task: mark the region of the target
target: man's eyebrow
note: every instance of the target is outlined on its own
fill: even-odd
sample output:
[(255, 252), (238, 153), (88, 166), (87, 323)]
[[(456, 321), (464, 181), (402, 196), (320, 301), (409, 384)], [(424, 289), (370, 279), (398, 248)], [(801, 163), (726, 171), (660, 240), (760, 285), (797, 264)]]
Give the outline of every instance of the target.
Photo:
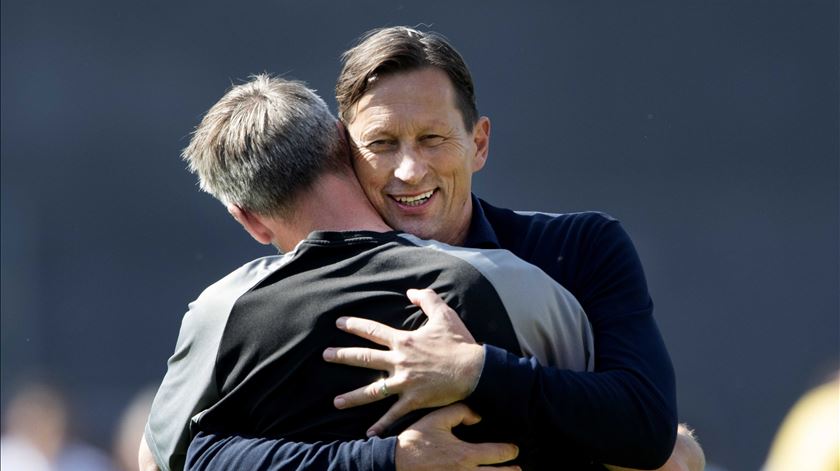
[(436, 131), (441, 131), (449, 133), (455, 130), (457, 126), (454, 126), (450, 123), (442, 121), (438, 122), (434, 122), (429, 124), (425, 129), (432, 129)]
[[(416, 134), (421, 135), (430, 133), (435, 134), (450, 135), (457, 131), (452, 124), (442, 120), (431, 120), (416, 126), (417, 131)], [(379, 137), (390, 137), (394, 135), (393, 130), (385, 123), (378, 123), (373, 123), (367, 128), (363, 129), (359, 137), (361, 141)]]
[(391, 134), (387, 129), (387, 128), (381, 125), (375, 125), (363, 130), (360, 136), (360, 140), (367, 140), (376, 137), (386, 136), (390, 136)]

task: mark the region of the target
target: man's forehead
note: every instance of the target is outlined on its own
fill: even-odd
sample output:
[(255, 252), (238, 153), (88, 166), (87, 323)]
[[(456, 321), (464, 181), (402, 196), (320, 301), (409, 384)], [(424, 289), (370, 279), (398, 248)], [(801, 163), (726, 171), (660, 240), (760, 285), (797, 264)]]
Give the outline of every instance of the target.
[(409, 71), (390, 74), (376, 79), (365, 92), (355, 105), (357, 111), (369, 106), (396, 106), (405, 103), (455, 104), (455, 90), (447, 74), (442, 70), (430, 67)]
[(367, 131), (377, 128), (391, 129), (395, 126), (428, 127), (452, 127), (454, 121), (461, 121), (461, 114), (456, 102), (454, 90), (447, 75), (438, 69), (421, 69), (417, 71), (400, 73), (387, 76), (367, 91), (353, 107), (352, 117), (348, 125), (357, 128), (363, 128)]

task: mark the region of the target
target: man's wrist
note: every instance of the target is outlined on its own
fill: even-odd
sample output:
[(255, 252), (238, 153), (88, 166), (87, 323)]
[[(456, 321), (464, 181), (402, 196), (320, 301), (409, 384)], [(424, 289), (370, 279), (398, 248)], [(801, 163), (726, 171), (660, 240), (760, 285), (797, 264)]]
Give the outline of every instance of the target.
[(465, 377), (472, 378), (468, 385), (464, 398), (469, 397), (476, 389), (481, 379), (482, 374), (484, 370), (486, 355), (486, 348), (482, 345), (475, 344), (470, 346), (471, 352), (469, 356), (470, 360), (466, 368)]
[[(479, 380), (471, 394), (464, 402), (478, 414), (493, 413), (495, 417), (503, 417), (514, 422), (527, 421), (527, 417), (518, 417), (522, 414), (520, 408), (499, 407), (501, 405), (507, 405), (527, 403), (527, 397), (530, 392), (528, 388), (520, 385), (526, 385), (529, 381), (530, 368), (522, 366), (530, 361), (517, 357), (504, 349), (488, 344), (483, 344), (484, 362)], [(514, 383), (518, 387), (509, 387)]]

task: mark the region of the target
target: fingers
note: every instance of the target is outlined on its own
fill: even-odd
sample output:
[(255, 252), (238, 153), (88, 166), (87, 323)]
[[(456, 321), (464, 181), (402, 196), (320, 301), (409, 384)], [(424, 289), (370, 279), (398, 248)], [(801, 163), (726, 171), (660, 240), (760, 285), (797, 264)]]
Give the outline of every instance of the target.
[[(436, 410), (429, 413), (417, 422), (424, 428), (444, 430), (449, 431), (456, 426), (462, 424), (468, 426), (473, 425), (481, 421), (481, 417), (468, 407), (462, 403), (456, 403)], [(399, 418), (416, 409), (410, 403), (410, 401), (401, 398), (398, 402), (393, 405), (385, 415), (376, 422), (368, 431), (368, 436), (380, 433), (387, 427)]]
[[(386, 379), (377, 381), (368, 385), (338, 396), (334, 400), (334, 406), (339, 409), (345, 409), (367, 404), (378, 401), (400, 392), (394, 389), (399, 387), (390, 380)], [(387, 382), (383, 388), (383, 381)]]
[(389, 351), (366, 348), (349, 347), (347, 348), (328, 348), (323, 351), (323, 358), (328, 362), (386, 371), (391, 371), (395, 362), (391, 358), (391, 352)]
[(444, 315), (449, 309), (449, 308), (445, 301), (431, 289), (409, 289), (406, 294), (410, 301), (417, 306), (431, 319), (435, 317)]
[(342, 317), (336, 320), (336, 324), (340, 329), (371, 341), (380, 345), (389, 347), (393, 345), (393, 341), (396, 335), (399, 331), (380, 323), (366, 319), (351, 317)]
[(417, 423), (422, 422), (426, 425), (438, 428), (450, 430), (454, 427), (460, 424), (469, 425), (473, 425), (477, 423), (481, 420), (480, 416), (474, 412), (468, 407), (462, 403), (456, 403), (436, 410), (428, 414)]
[(474, 339), (462, 320), (454, 310), (449, 307), (443, 299), (430, 289), (410, 289), (406, 293), (411, 302), (421, 308), (429, 319), (429, 324), (435, 324), (442, 327), (448, 332), (470, 343), (475, 343)]
[[(480, 444), (470, 444), (470, 452), (477, 465), (487, 465), (506, 462), (515, 459), (518, 455), (519, 450), (517, 446), (509, 443), (480, 443)], [(509, 469), (517, 469), (515, 466)]]
[(415, 409), (415, 408), (411, 406), (410, 401), (402, 397), (381, 417), (381, 418), (368, 429), (367, 436), (371, 437), (375, 435), (379, 435), (397, 420)]

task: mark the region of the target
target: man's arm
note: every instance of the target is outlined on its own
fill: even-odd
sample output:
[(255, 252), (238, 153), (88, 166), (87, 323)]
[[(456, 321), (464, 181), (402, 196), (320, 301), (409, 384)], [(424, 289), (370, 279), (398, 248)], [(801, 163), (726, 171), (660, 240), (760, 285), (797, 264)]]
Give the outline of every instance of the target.
[(184, 316), (174, 354), (169, 358), (167, 371), (156, 394), (144, 432), (141, 452), (147, 452), (162, 471), (179, 470), (183, 465), (186, 450), (189, 443), (189, 426), (191, 417), (215, 400), (215, 388), (212, 378), (213, 360), (215, 353), (215, 343), (213, 339), (220, 337), (219, 328), (205, 322), (200, 312), (194, 308), (197, 303), (193, 303), (189, 312)]
[[(370, 470), (425, 471), (442, 470), (474, 470), (515, 459), (519, 451), (514, 445), (496, 443), (474, 444), (461, 441), (450, 432), (458, 424), (473, 425), (481, 419), (461, 403), (431, 412), (410, 426), (397, 437), (383, 439), (376, 437), (365, 440), (333, 442), (301, 443), (283, 439), (272, 439), (216, 434), (198, 434), (191, 444), (187, 455), (187, 469), (195, 471), (222, 469), (246, 469), (258, 471), (303, 470), (307, 469), (352, 471)], [(507, 471), (518, 470), (518, 466), (503, 466), (489, 468)]]
[[(366, 319), (348, 318), (338, 324), (342, 329), (389, 347), (391, 352), (371, 351), (364, 349), (328, 349), (324, 356), (329, 361), (384, 370), (393, 373), (386, 383), (389, 394), (400, 394), (400, 399), (371, 429), (371, 434), (379, 433), (399, 417), (412, 410), (468, 399), (474, 385), (480, 395), (479, 402), (485, 410), (492, 410), (495, 418), (501, 417), (514, 430), (519, 430), (525, 436), (549, 436), (560, 439), (580, 443), (568, 424), (562, 423), (568, 419), (578, 423), (583, 418), (567, 416), (564, 409), (574, 409), (574, 400), (564, 400), (571, 388), (572, 397), (587, 397), (582, 388), (590, 387), (586, 380), (581, 381), (577, 375), (594, 375), (542, 366), (533, 359), (520, 358), (505, 351), (491, 346), (484, 346), (484, 368), (476, 370), (462, 366), (482, 360), (481, 351), (464, 348), (468, 345), (478, 347), (457, 315), (431, 290), (418, 290), (410, 295), (429, 317), (430, 323), (414, 331), (401, 331)], [(335, 398), (336, 405), (342, 408), (367, 404), (384, 398), (382, 385), (378, 382)], [(665, 456), (630, 465), (641, 468), (661, 466), (669, 457)], [(675, 422), (664, 435), (675, 437), (677, 426)], [(594, 430), (598, 436), (609, 437), (610, 430)], [(590, 399), (596, 404), (613, 398)], [(596, 378), (608, 382), (612, 378)]]
[(284, 262), (284, 258), (275, 256), (258, 259), (244, 265), (204, 290), (198, 298), (189, 305), (189, 309), (183, 317), (174, 352), (167, 362), (167, 370), (154, 399), (144, 433), (145, 448), (149, 450), (162, 471), (179, 470), (183, 467), (186, 451), (190, 441), (190, 422), (195, 415), (218, 401), (218, 389), (215, 383), (215, 360), (230, 310), (239, 297)]
[[(531, 437), (550, 436), (560, 437), (560, 443), (583, 458), (641, 468), (654, 468), (666, 462), (673, 450), (677, 430), (675, 382), (670, 359), (652, 315), (652, 306), (640, 262), (630, 239), (616, 221), (600, 216), (575, 221), (579, 236), (551, 257), (541, 254), (547, 265), (540, 267), (554, 279), (569, 280), (574, 286), (567, 286), (581, 302), (592, 325), (595, 341), (595, 372), (570, 371), (540, 364), (533, 359), (526, 359), (489, 345), (484, 345), (485, 361), (476, 388), (467, 398), (463, 396), (463, 382), (475, 379), (465, 377), (453, 382), (449, 369), (467, 360), (453, 356), (431, 360), (414, 346), (430, 341), (423, 328), (390, 336), (398, 339), (388, 346), (393, 353), (387, 368), (380, 364), (376, 369), (394, 371), (394, 378), (387, 381), (389, 391), (414, 396), (408, 403), (413, 408), (422, 408), (427, 398), (414, 395), (412, 384), (404, 384), (406, 378), (442, 378), (440, 387), (452, 389), (437, 394), (450, 394), (450, 400), (464, 400), (480, 414), (488, 414), (507, 423), (510, 429)], [(353, 406), (380, 399), (368, 389), (342, 395), (337, 402)], [(346, 330), (357, 335), (380, 331), (379, 327), (350, 318)], [(343, 359), (340, 351), (333, 351), (334, 361), (360, 366), (366, 359), (366, 351), (354, 351), (354, 359)], [(540, 240), (560, 240), (566, 228), (550, 228), (541, 233)], [(437, 345), (439, 351), (457, 351), (458, 346)], [(557, 264), (557, 253), (565, 260)]]
[[(458, 316), (433, 291), (421, 290), (411, 292), (410, 297), (420, 305), (431, 321), (413, 333), (418, 337), (405, 338), (409, 331), (401, 331), (364, 319), (348, 318), (338, 324), (343, 329), (387, 346), (392, 346), (399, 351), (395, 356), (405, 359), (412, 358), (412, 374), (423, 377), (423, 380), (405, 379), (410, 374), (401, 370), (405, 365), (396, 366), (398, 374), (388, 380), (388, 395), (403, 392), (401, 399), (371, 429), (373, 435), (385, 429), (395, 420), (404, 414), (424, 405), (444, 403), (469, 394), (477, 381), (480, 373), (469, 373), (469, 368), (453, 366), (444, 368), (437, 374), (438, 365), (445, 363), (443, 357), (452, 357), (449, 362), (456, 361), (452, 352), (462, 352), (460, 361), (465, 364), (483, 361), (484, 357), (482, 353), (464, 350), (464, 345), (471, 344), (477, 346)], [(685, 425), (680, 425), (674, 448), (667, 462), (657, 471), (703, 471), (705, 464), (704, 454), (692, 433)], [(329, 349), (324, 356), (330, 361), (339, 361), (352, 365), (388, 369), (392, 367), (388, 362), (387, 352), (374, 350), (370, 356), (362, 349)], [(343, 395), (337, 400), (341, 407), (349, 407), (370, 403), (383, 397), (381, 382), (373, 384)], [(616, 471), (629, 471), (634, 468), (606, 465), (608, 469)], [(422, 348), (423, 354), (413, 350), (414, 346)], [(464, 344), (453, 348), (450, 343)], [(471, 356), (472, 360), (462, 358)]]
[[(584, 308), (591, 324), (595, 342), (595, 372), (581, 372), (544, 368), (510, 354), (489, 354), (480, 382), (468, 402), (479, 413), (500, 408), (501, 404), (515, 404), (519, 410), (501, 409), (514, 424), (517, 419), (536, 424), (534, 431), (554, 431), (578, 453), (596, 461), (638, 468), (654, 468), (665, 463), (673, 452), (677, 427), (677, 408), (674, 372), (667, 349), (654, 319), (653, 306), (641, 262), (630, 238), (619, 222), (605, 215), (587, 213), (568, 217), (536, 216), (504, 236), (517, 255), (535, 264), (573, 293)], [(524, 237), (524, 229), (535, 232), (522, 243), (508, 240), (518, 234)], [(526, 384), (526, 388), (511, 388), (511, 384)], [(501, 396), (495, 391), (505, 388)]]

